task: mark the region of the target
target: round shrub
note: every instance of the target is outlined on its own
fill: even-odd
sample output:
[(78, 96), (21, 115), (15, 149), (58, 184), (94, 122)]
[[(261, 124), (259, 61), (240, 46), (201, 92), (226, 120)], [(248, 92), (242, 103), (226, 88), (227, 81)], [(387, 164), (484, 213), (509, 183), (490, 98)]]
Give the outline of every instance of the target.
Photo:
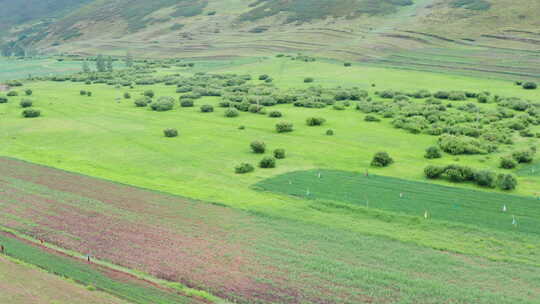
[(334, 131), (332, 129), (328, 129), (326, 132), (326, 135), (329, 136), (333, 136), (334, 135)]
[(500, 174), (497, 178), (497, 186), (501, 189), (507, 191), (514, 190), (517, 186), (518, 183), (516, 178), (513, 175), (509, 174)]
[(191, 99), (181, 99), (180, 103), (181, 107), (193, 107), (194, 105), (194, 101)]
[(276, 159), (273, 157), (264, 157), (260, 162), (259, 164), (260, 168), (275, 168), (276, 166)]
[(496, 174), (490, 171), (482, 170), (484, 171), (478, 171), (474, 173), (474, 179), (475, 181), (479, 186), (486, 187), (494, 188), (496, 185), (496, 178), (497, 180)]
[(372, 161), (371, 164), (372, 166), (377, 167), (386, 167), (393, 163), (394, 161), (389, 155), (387, 152), (377, 152), (374, 156)]
[(172, 110), (174, 106), (174, 98), (170, 97), (161, 97), (156, 101), (151, 103), (150, 106), (152, 110), (160, 112)]
[(283, 149), (276, 149), (273, 154), (276, 159), (285, 159), (286, 157), (286, 151)]
[(209, 113), (214, 111), (214, 107), (211, 105), (205, 104), (207, 105), (203, 105), (200, 107), (200, 111), (203, 113)]
[(320, 117), (311, 117), (306, 120), (306, 124), (309, 126), (319, 126), (323, 125), (326, 121), (324, 118)]
[(517, 162), (513, 159), (509, 157), (502, 157), (500, 160), (500, 168), (507, 169), (513, 169), (517, 166)]
[(238, 174), (244, 174), (249, 173), (254, 171), (254, 166), (248, 163), (241, 163), (235, 167), (235, 173)]
[(282, 117), (282, 113), (279, 111), (274, 110), (274, 111), (269, 112), (268, 116), (273, 118), (277, 118)]
[(171, 138), (176, 137), (178, 136), (178, 132), (177, 129), (170, 128), (163, 130), (165, 137)]
[(125, 99), (130, 99), (131, 97), (130, 93), (126, 92), (125, 92), (123, 96), (124, 96)]
[(304, 83), (310, 83), (314, 82), (314, 78), (311, 77), (307, 77), (304, 79)]
[(266, 145), (264, 142), (260, 141), (254, 141), (250, 144), (251, 150), (255, 153), (260, 154), (264, 154), (266, 150)]
[(269, 75), (265, 74), (259, 76), (259, 80), (265, 80), (269, 78)]
[(427, 148), (424, 157), (427, 159), (434, 159), (441, 158), (442, 156), (442, 154), (439, 148), (434, 146)]
[(0, 96), (0, 104), (6, 103), (8, 102), (8, 98), (3, 96)]
[(229, 108), (225, 110), (225, 117), (233, 118), (234, 117), (238, 117), (239, 115), (239, 111), (234, 108)]
[(147, 97), (152, 98), (156, 95), (155, 94), (153, 90), (147, 90), (142, 94)]
[(25, 92), (25, 93), (27, 96), (31, 96), (33, 93), (34, 92), (30, 89), (26, 89)]
[(523, 88), (527, 90), (532, 90), (537, 89), (537, 84), (533, 82), (527, 82), (523, 84)]
[(31, 100), (27, 99), (22, 99), (20, 102), (20, 106), (23, 108), (27, 108), (32, 107), (33, 103)]
[(89, 97), (93, 96), (92, 95), (92, 92), (89, 91), (85, 94)]
[(281, 122), (277, 124), (276, 125), (276, 130), (278, 133), (282, 133), (291, 132), (293, 131), (293, 124), (289, 122)]
[(450, 181), (455, 182), (462, 182), (466, 181), (466, 178), (463, 176), (462, 171), (456, 168), (447, 168), (445, 172)]
[(372, 115), (366, 115), (364, 119), (364, 121), (369, 122), (378, 122), (381, 120), (377, 117)]
[(151, 99), (147, 97), (143, 97), (135, 100), (134, 103), (136, 107), (146, 107), (150, 102), (151, 104)]
[(86, 90), (80, 90), (80, 95), (82, 96), (86, 96), (87, 92)]
[(14, 91), (9, 91), (6, 95), (10, 97), (18, 96), (18, 92)]
[(41, 114), (42, 113), (38, 110), (30, 108), (29, 108), (22, 110), (22, 116), (26, 118), (32, 118), (39, 117)]
[(440, 177), (445, 172), (445, 168), (443, 167), (436, 166), (430, 165), (425, 168), (424, 171), (425, 176), (430, 179), (436, 179)]
[(252, 104), (248, 107), (248, 111), (252, 113), (261, 113), (259, 112), (263, 111), (264, 107), (260, 105), (256, 104)]
[(436, 92), (433, 96), (436, 98), (441, 99), (449, 99), (450, 95), (450, 92), (444, 91), (440, 91)]
[(346, 67), (349, 67), (353, 65), (349, 62), (348, 62), (344, 63), (345, 68)]
[(535, 152), (531, 150), (530, 151), (524, 150), (526, 151), (518, 151), (513, 153), (512, 155), (513, 159), (517, 161), (519, 163), (530, 163), (533, 161)]

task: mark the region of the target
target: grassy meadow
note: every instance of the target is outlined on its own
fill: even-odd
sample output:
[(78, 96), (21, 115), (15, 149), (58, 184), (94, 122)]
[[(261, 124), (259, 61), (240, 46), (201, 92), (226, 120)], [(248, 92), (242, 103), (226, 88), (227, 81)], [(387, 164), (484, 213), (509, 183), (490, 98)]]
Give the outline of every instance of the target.
[[(445, 155), (439, 160), (425, 160), (425, 149), (438, 143), (435, 136), (413, 134), (393, 127), (388, 119), (377, 122), (364, 122), (365, 115), (351, 106), (342, 111), (297, 107), (290, 104), (273, 106), (284, 114), (280, 119), (246, 112), (232, 118), (225, 117), (220, 97), (202, 97), (193, 108), (179, 108), (176, 87), (162, 84), (118, 88), (104, 84), (35, 81), (17, 89), (21, 96), (10, 98), (8, 104), (0, 104), (0, 155), (11, 157), (104, 179), (223, 205), (248, 212), (277, 230), (268, 232), (276, 243), (284, 239), (282, 246), (275, 246), (271, 243), (258, 243), (262, 256), (274, 253), (301, 278), (303, 269), (314, 269), (323, 274), (339, 273), (340, 291), (345, 292), (348, 284), (357, 284), (349, 290), (363, 290), (370, 299), (393, 299), (400, 303), (439, 303), (451, 297), (457, 303), (492, 303), (503, 299), (509, 303), (532, 303), (539, 290), (531, 288), (528, 294), (506, 289), (499, 296), (494, 292), (514, 268), (531, 282), (537, 282), (540, 253), (538, 229), (535, 216), (540, 212), (540, 201), (535, 200), (540, 178), (534, 174), (518, 174), (529, 167), (521, 165), (511, 172), (518, 175), (519, 187), (507, 195), (470, 185), (426, 180), (422, 171), (427, 164), (446, 165), (453, 163), (502, 172), (498, 167), (500, 157), (516, 149), (536, 145), (538, 139), (517, 137), (513, 147), (503, 146), (501, 151), (487, 155)], [(258, 75), (269, 74), (278, 88), (337, 87), (356, 87), (367, 90), (372, 97), (375, 91), (389, 89), (411, 91), (422, 89), (438, 90), (488, 91), (500, 96), (539, 100), (540, 90), (526, 91), (509, 80), (386, 68), (355, 64), (347, 69), (339, 61), (323, 60), (308, 63), (282, 58), (262, 57), (216, 61), (204, 60), (195, 62), (195, 67), (159, 69), (157, 75), (173, 74), (188, 75), (198, 72), (250, 74), (258, 84)], [(276, 169), (257, 169), (251, 174), (235, 175), (235, 166), (242, 162), (257, 164), (264, 155), (251, 153), (249, 144), (255, 140), (265, 141), (268, 153), (280, 147), (287, 151), (287, 159), (278, 160)], [(174, 96), (176, 104), (172, 111), (158, 112), (134, 106), (133, 101), (150, 88), (157, 96)], [(304, 181), (280, 188), (264, 187), (276, 181), (286, 181), (298, 171), (317, 172), (321, 169), (338, 174), (327, 184), (325, 179)], [(501, 218), (497, 211), (507, 200), (514, 202), (508, 204), (531, 222), (524, 221), (524, 231), (517, 230), (507, 221), (499, 225), (492, 220)], [(34, 119), (22, 119), (19, 103), (26, 88), (32, 88), (33, 107), (42, 111), (42, 116)], [(392, 182), (390, 195), (386, 186), (357, 183), (341, 178), (361, 175), (366, 171)], [(422, 201), (412, 201), (416, 209), (397, 208), (388, 202), (391, 196), (414, 191)], [(377, 151), (387, 151), (396, 161), (391, 167), (380, 169), (369, 167), (373, 156)], [(423, 220), (426, 203), (433, 203), (444, 216), (428, 221)], [(282, 134), (276, 133), (275, 126), (280, 120), (294, 123), (294, 132)], [(466, 285), (444, 286), (465, 270), (472, 272), (465, 279)], [(289, 254), (287, 245), (305, 241), (310, 247), (301, 255), (297, 250)], [(305, 120), (313, 115), (326, 118), (324, 126), (308, 127)], [(468, 215), (461, 218), (452, 200), (459, 197)], [(370, 208), (363, 205), (362, 191), (357, 187), (369, 187)], [(162, 131), (167, 128), (178, 128), (179, 137), (165, 138)], [(199, 105), (212, 104), (216, 111), (202, 114)], [(358, 269), (345, 267), (338, 256), (340, 251), (345, 253), (341, 259), (354, 263)], [(300, 195), (310, 185), (317, 199)], [(314, 286), (325, 286), (314, 278), (302, 278)], [(80, 90), (92, 91), (92, 96), (80, 96)], [(432, 202), (431, 194), (448, 200)], [(334, 247), (336, 235), (342, 235), (342, 242)], [(305, 77), (314, 77), (314, 83), (304, 83)], [(488, 272), (483, 272), (485, 263), (491, 263)], [(332, 136), (325, 135), (328, 128), (336, 133)], [(125, 92), (131, 93), (131, 99), (122, 98)], [(486, 108), (495, 108), (493, 104), (481, 104)], [(327, 255), (316, 255), (316, 251), (325, 251)], [(417, 301), (425, 297), (434, 301)], [(370, 270), (362, 274), (362, 266)], [(538, 125), (531, 131), (540, 132)], [(412, 288), (402, 293), (404, 287)]]

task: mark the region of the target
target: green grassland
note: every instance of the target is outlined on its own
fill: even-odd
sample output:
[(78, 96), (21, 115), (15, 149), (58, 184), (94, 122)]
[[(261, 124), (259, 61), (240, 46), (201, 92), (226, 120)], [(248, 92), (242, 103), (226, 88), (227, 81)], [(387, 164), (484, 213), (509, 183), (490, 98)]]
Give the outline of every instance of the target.
[[(125, 183), (274, 215), (296, 218), (360, 232), (380, 234), (424, 245), (504, 259), (518, 256), (521, 248), (528, 246), (503, 235), (497, 236), (504, 240), (497, 251), (482, 247), (456, 230), (443, 228), (436, 235), (414, 227), (406, 227), (407, 233), (394, 233), (389, 229), (376, 230), (350, 215), (330, 214), (312, 209), (309, 201), (255, 191), (250, 186), (265, 179), (288, 172), (318, 168), (363, 172), (369, 165), (372, 155), (379, 150), (387, 150), (397, 162), (389, 168), (372, 170), (376, 174), (423, 181), (424, 149), (437, 143), (435, 137), (412, 134), (393, 128), (388, 121), (375, 124), (363, 121), (364, 115), (355, 110), (311, 109), (282, 105), (275, 107), (285, 113), (282, 119), (294, 123), (296, 130), (289, 134), (276, 134), (274, 126), (277, 120), (256, 114), (242, 113), (238, 118), (225, 118), (220, 107), (213, 113), (200, 113), (198, 108), (176, 108), (172, 111), (160, 113), (134, 107), (132, 100), (119, 99), (126, 91), (135, 97), (150, 87), (160, 96), (177, 96), (174, 87), (162, 85), (138, 86), (133, 89), (119, 89), (101, 84), (91, 86), (73, 83), (33, 82), (26, 85), (34, 90), (35, 107), (43, 111), (43, 117), (31, 120), (21, 118), (18, 101), (21, 97), (13, 98), (8, 104), (0, 105), (2, 144), (0, 154)], [(509, 81), (474, 78), (464, 76), (379, 68), (356, 65), (348, 69), (338, 62), (321, 62), (306, 63), (282, 59), (261, 59), (247, 61), (232, 61), (230, 65), (202, 62), (192, 70), (174, 68), (160, 73), (193, 73), (197, 70), (271, 75), (279, 88), (305, 88), (311, 85), (303, 82), (304, 77), (315, 76), (315, 85), (358, 87), (373, 91), (386, 88), (408, 90), (427, 88), (433, 91), (441, 89), (487, 90), (500, 95), (536, 99), (539, 91), (524, 91)], [(257, 163), (262, 157), (250, 152), (249, 143), (254, 140), (264, 140), (270, 149), (285, 148), (290, 155), (273, 170), (258, 169), (255, 173), (241, 176), (234, 174), (234, 167), (242, 161)], [(458, 163), (481, 169), (497, 169), (499, 156), (508, 152), (505, 147), (500, 154), (460, 156)], [(530, 196), (536, 193), (539, 179), (535, 176), (521, 176), (516, 194)], [(307, 127), (304, 120), (311, 116), (321, 116), (327, 119), (325, 127)], [(164, 128), (178, 128), (179, 138), (167, 139), (161, 134)], [(441, 160), (429, 161), (434, 164), (448, 164), (456, 161), (456, 157), (445, 155)], [(220, 99), (216, 97), (206, 97), (196, 103), (217, 105)], [(79, 90), (92, 90), (93, 97), (79, 96)], [(527, 146), (536, 140), (518, 140), (517, 146)], [(333, 129), (337, 134), (331, 137), (325, 135), (326, 129)], [(477, 235), (490, 235), (480, 230)], [(246, 130), (238, 129), (243, 124)], [(475, 186), (463, 185), (466, 189)]]
[[(350, 239), (340, 250), (354, 253), (360, 244), (351, 240), (361, 237), (372, 238), (369, 246), (378, 248), (373, 259), (382, 252), (395, 254), (384, 257), (377, 268), (384, 268), (391, 263), (401, 263), (398, 246), (412, 245), (408, 257), (420, 250), (431, 254), (433, 249), (497, 260), (497, 272), (522, 267), (537, 270), (540, 253), (536, 226), (532, 223), (540, 205), (530, 199), (537, 191), (540, 179), (533, 175), (519, 176), (519, 188), (509, 196), (498, 196), (491, 191), (464, 184), (452, 189), (420, 184), (410, 181), (425, 181), (423, 170), (427, 163), (442, 165), (456, 162), (479, 169), (498, 170), (498, 159), (515, 148), (504, 147), (500, 152), (488, 155), (445, 156), (438, 160), (426, 161), (423, 150), (436, 144), (437, 137), (411, 134), (393, 127), (387, 119), (378, 123), (364, 122), (364, 114), (350, 107), (345, 110), (299, 108), (289, 104), (274, 106), (285, 115), (278, 120), (262, 115), (242, 112), (236, 118), (226, 118), (217, 96), (198, 99), (194, 108), (179, 108), (178, 103), (172, 111), (156, 112), (134, 106), (132, 101), (148, 89), (154, 90), (157, 96), (179, 96), (174, 86), (159, 85), (116, 88), (108, 85), (42, 81), (26, 83), (24, 87), (33, 89), (34, 107), (42, 111), (43, 116), (35, 119), (22, 119), (18, 102), (24, 96), (11, 98), (8, 103), (0, 105), (0, 154), (119, 182), (247, 210), (263, 218), (278, 219), (323, 227), (307, 234), (298, 234), (291, 242), (295, 243), (307, 238), (317, 243), (316, 237), (325, 229), (337, 235), (347, 234)], [(269, 74), (279, 88), (307, 88), (314, 85), (328, 87), (357, 87), (370, 91), (389, 89), (412, 91), (419, 89), (440, 90), (489, 91), (497, 95), (538, 100), (540, 92), (523, 90), (508, 80), (385, 68), (357, 64), (345, 69), (342, 62), (323, 60), (308, 63), (282, 58), (260, 58), (199, 62), (192, 69), (176, 67), (158, 70), (159, 76), (174, 73), (185, 75), (202, 72), (250, 74), (256, 79), (259, 74)], [(306, 185), (314, 183), (319, 189), (311, 189), (321, 200), (289, 196), (305, 189), (283, 187), (269, 192), (260, 191), (252, 185), (286, 179), (287, 173), (321, 168), (362, 174), (369, 166), (373, 153), (385, 150), (397, 161), (390, 168), (369, 170), (373, 174), (407, 180), (387, 179), (393, 190), (379, 198), (377, 192), (381, 184), (370, 185), (370, 209), (363, 207), (364, 197), (343, 197), (339, 192), (340, 188), (361, 195), (356, 183), (341, 182), (339, 173), (324, 193), (322, 185), (308, 179)], [(250, 152), (249, 145), (253, 140), (265, 140), (269, 151), (278, 148), (287, 149), (288, 159), (278, 161), (277, 169), (258, 169), (252, 174), (236, 175), (233, 167), (245, 161), (255, 164), (263, 157)], [(397, 280), (406, 285), (413, 284), (404, 278), (409, 275), (394, 269), (373, 280), (357, 273), (349, 277), (342, 268), (344, 285), (351, 278), (363, 285), (360, 289), (382, 292), (380, 286), (390, 285)], [(459, 197), (458, 208), (467, 209), (463, 216), (448, 205), (431, 206), (432, 221), (422, 221), (429, 195)], [(483, 294), (463, 294), (463, 287), (439, 293), (441, 302), (451, 294), (459, 299), (456, 303), (489, 303), (495, 299)], [(423, 198), (410, 209), (396, 207), (386, 202), (401, 192), (407, 193), (411, 189)], [(317, 269), (329, 259), (314, 256), (310, 259), (295, 254), (291, 260)], [(497, 213), (507, 199), (511, 212), (515, 211), (521, 226), (517, 230), (511, 226), (511, 219)], [(439, 287), (425, 291), (424, 280), (404, 303), (418, 303), (418, 297), (439, 292)], [(294, 133), (276, 134), (275, 123), (282, 120), (294, 123)], [(328, 120), (324, 127), (307, 127), (305, 121), (310, 116), (320, 116)], [(537, 139), (518, 138), (514, 147), (526, 147), (536, 144)], [(181, 135), (176, 138), (163, 138), (164, 128), (177, 128)], [(434, 272), (451, 280), (453, 269), (442, 266)], [(201, 113), (198, 105), (212, 104), (217, 109), (212, 113)], [(485, 278), (475, 273), (467, 283), (480, 284)], [(331, 244), (320, 241), (317, 250), (330, 250)], [(92, 97), (79, 95), (80, 90), (92, 91)], [(315, 77), (315, 83), (303, 83), (304, 77)], [(287, 228), (287, 235), (306, 227)], [(264, 244), (265, 252), (281, 249)], [(327, 128), (336, 131), (334, 136), (325, 135)], [(124, 92), (130, 92), (132, 99), (122, 99)], [(383, 248), (375, 247), (383, 240), (389, 240)], [(449, 186), (446, 181), (432, 182)], [(417, 264), (408, 264), (412, 272)], [(327, 240), (335, 239), (333, 235), (326, 235)], [(363, 257), (349, 256), (352, 261)]]
[(48, 76), (52, 74), (65, 74), (78, 72), (81, 68), (81, 63), (74, 61), (58, 61), (54, 59), (48, 58), (24, 59), (8, 59), (4, 57), (0, 57), (0, 81), (15, 79), (24, 79), (30, 76), (34, 77), (39, 76)]

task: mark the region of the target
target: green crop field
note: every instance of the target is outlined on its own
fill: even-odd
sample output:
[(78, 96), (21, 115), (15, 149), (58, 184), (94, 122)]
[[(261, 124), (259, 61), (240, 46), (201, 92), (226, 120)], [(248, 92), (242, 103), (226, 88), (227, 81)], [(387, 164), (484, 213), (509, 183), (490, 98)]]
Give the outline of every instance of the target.
[[(423, 218), (427, 215), (429, 220), (441, 220), (449, 223), (458, 222), (474, 226), (511, 232), (522, 232), (536, 234), (540, 234), (540, 198), (523, 197), (484, 192), (430, 184), (387, 177), (372, 175), (365, 176), (363, 172), (330, 171), (326, 170), (312, 170), (286, 174), (260, 182), (256, 186), (264, 190), (292, 195), (306, 199), (345, 202), (363, 206), (367, 208), (374, 208)], [(513, 217), (517, 221), (513, 225)], [(503, 211), (505, 205), (507, 210)]]
[[(11, 88), (19, 93), (0, 105), (0, 155), (126, 184), (204, 201), (212, 211), (195, 209), (185, 214), (185, 203), (158, 198), (141, 201), (136, 196), (123, 200), (136, 190), (111, 193), (109, 197), (85, 197), (96, 189), (66, 182), (72, 178), (23, 173), (39, 181), (23, 181), (14, 164), (9, 165), (0, 185), (19, 194), (0, 201), (9, 216), (5, 216), (6, 225), (33, 236), (46, 235), (52, 242), (79, 252), (92, 244), (107, 261), (196, 287), (226, 299), (248, 303), (255, 301), (287, 303), (316, 300), (356, 304), (362, 296), (373, 302), (439, 303), (449, 299), (456, 303), (486, 303), (500, 302), (534, 303), (540, 255), (538, 221), (540, 202), (536, 199), (540, 178), (535, 174), (522, 174), (539, 165), (536, 160), (509, 170), (499, 168), (499, 159), (520, 151), (535, 151), (540, 131), (534, 110), (540, 94), (538, 90), (526, 90), (507, 79), (473, 77), (441, 71), (434, 73), (353, 63), (349, 68), (341, 61), (317, 58), (313, 63), (281, 56), (187, 61), (136, 61), (138, 69), (108, 73), (78, 74), (73, 77), (24, 81), (24, 86)], [(427, 135), (428, 122), (419, 133), (396, 127), (395, 120), (414, 116), (426, 110), (438, 112), (436, 120), (456, 116), (455, 125), (462, 125), (465, 131), (486, 130), (490, 124), (496, 125), (496, 134), (509, 134), (505, 143), (492, 142), (498, 150), (473, 154), (442, 153), (442, 158), (429, 160), (424, 157), (426, 148), (438, 145), (439, 135)], [(423, 176), (426, 165), (446, 166), (452, 164), (516, 176), (518, 184), (514, 191), (478, 187), (472, 183), (451, 183), (443, 179), (429, 181)], [(154, 229), (155, 222), (169, 233), (168, 240), (208, 240), (203, 247), (176, 246), (191, 254), (185, 259), (166, 242), (155, 243), (157, 256), (149, 262), (144, 255), (124, 256), (141, 248), (135, 236), (145, 234), (136, 229)], [(453, 101), (403, 96), (422, 89), (438, 91), (490, 92), (489, 102), (483, 103), (472, 97)], [(126, 245), (122, 255), (95, 240), (96, 234), (81, 232), (76, 223), (93, 218), (102, 220), (115, 246)], [(258, 169), (259, 162), (278, 148), (286, 149), (286, 159), (278, 159), (276, 169)], [(370, 167), (375, 152), (387, 151), (395, 161), (389, 168)], [(241, 246), (211, 255), (212, 264), (202, 263), (194, 252), (208, 252), (232, 243)], [(291, 95), (305, 103), (287, 102), (265, 106), (266, 115), (258, 113), (258, 103)], [(29, 99), (42, 116), (30, 119), (22, 117), (21, 100)], [(200, 277), (201, 269), (211, 266), (230, 269), (221, 276)], [(507, 276), (523, 279), (516, 290), (500, 286)], [(249, 174), (235, 174), (235, 167), (244, 161), (257, 167)], [(149, 89), (156, 95), (147, 107), (134, 106)], [(266, 143), (266, 154), (254, 154), (249, 147), (254, 140)], [(293, 123), (293, 132), (277, 133), (276, 124), (283, 121)], [(168, 100), (172, 98), (170, 111), (151, 111), (152, 107)], [(163, 271), (161, 259), (177, 262), (175, 272)], [(324, 117), (323, 126), (307, 126), (307, 118)], [(221, 96), (193, 96), (195, 91), (217, 90)], [(387, 90), (401, 90), (396, 100), (380, 97)], [(457, 273), (466, 273), (467, 280), (446, 286)], [(366, 104), (393, 110), (389, 113), (366, 111)], [(510, 128), (510, 121), (525, 124), (526, 134)], [(50, 226), (50, 218), (68, 218), (64, 226)], [(344, 91), (367, 96), (341, 99), (336, 96)], [(248, 103), (250, 107), (226, 117), (233, 107)], [(31, 183), (56, 182), (59, 188), (42, 188)], [(164, 129), (175, 128), (179, 134), (173, 138), (164, 137)], [(204, 234), (196, 218), (212, 224)], [(190, 271), (181, 263), (192, 260), (199, 266)], [(515, 99), (531, 111), (514, 110)], [(160, 204), (159, 212), (144, 210), (144, 206)], [(265, 293), (249, 294), (251, 284)], [(267, 114), (278, 110), (282, 116), (274, 119)], [(232, 222), (218, 222), (223, 212)], [(202, 105), (212, 106), (212, 112), (202, 112)], [(258, 78), (263, 73), (273, 80), (267, 82)], [(129, 210), (117, 201), (131, 201)], [(193, 108), (179, 105), (188, 98)], [(39, 259), (30, 256), (28, 263), (38, 264)], [(479, 133), (472, 137), (487, 145)], [(231, 274), (230, 284), (220, 284)], [(332, 105), (321, 105), (330, 96)], [(80, 68), (80, 62), (65, 63)], [(44, 200), (26, 200), (27, 195)], [(48, 204), (46, 199), (54, 199), (58, 204)], [(373, 177), (363, 178), (366, 169)], [(370, 115), (380, 121), (368, 121)]]

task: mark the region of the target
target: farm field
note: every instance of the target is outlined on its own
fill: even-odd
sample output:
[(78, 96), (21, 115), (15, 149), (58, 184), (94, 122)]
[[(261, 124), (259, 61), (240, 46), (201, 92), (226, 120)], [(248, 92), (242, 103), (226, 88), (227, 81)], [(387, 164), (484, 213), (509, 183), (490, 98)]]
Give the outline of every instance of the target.
[[(294, 220), (238, 210), (114, 183), (2, 157), (0, 169), (0, 189), (4, 195), (0, 197), (0, 205), (2, 226), (81, 254), (89, 252), (96, 258), (169, 280), (205, 290), (238, 303), (357, 303), (361, 302), (438, 303), (445, 301), (457, 303), (534, 303), (540, 292), (536, 283), (540, 278), (536, 267), (518, 262), (500, 262), (459, 254), (451, 254), (417, 245)], [(12, 256), (55, 272), (77, 277), (83, 266), (57, 261), (59, 257), (41, 253), (34, 247), (0, 235), (0, 241)], [(94, 271), (86, 282), (100, 288), (104, 279)], [(456, 273), (460, 273), (462, 280), (452, 280)], [(178, 303), (163, 299), (157, 303)], [(513, 284), (500, 284), (509, 279)], [(104, 286), (117, 286), (109, 282)]]
[(66, 304), (125, 304), (129, 303), (99, 291), (91, 291), (80, 285), (58, 277), (31, 266), (0, 256), (0, 291), (0, 302), (4, 303), (23, 304), (47, 304), (51, 303)]

